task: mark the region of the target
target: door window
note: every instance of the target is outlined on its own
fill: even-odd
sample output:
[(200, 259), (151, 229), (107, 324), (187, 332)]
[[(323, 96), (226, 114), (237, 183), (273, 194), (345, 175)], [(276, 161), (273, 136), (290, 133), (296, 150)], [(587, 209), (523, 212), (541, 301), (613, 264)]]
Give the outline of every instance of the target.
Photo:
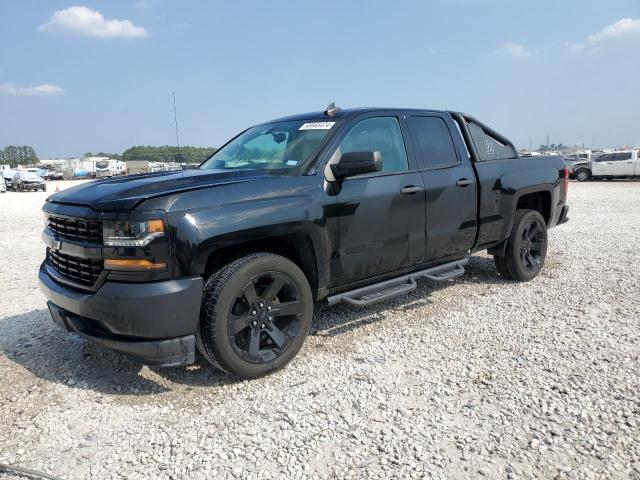
[(457, 165), (459, 162), (449, 130), (444, 120), (438, 117), (425, 117), (410, 117), (408, 120), (409, 127), (417, 149), (417, 154), (422, 157), (423, 165), (426, 169), (436, 169), (449, 167)]
[(633, 157), (631, 152), (623, 152), (619, 153), (613, 153), (609, 161), (622, 161), (629, 160)]
[(394, 117), (375, 117), (363, 120), (355, 125), (341, 142), (340, 149), (341, 153), (369, 151), (378, 151), (382, 154), (383, 172), (408, 171), (408, 162), (404, 143), (398, 120)]

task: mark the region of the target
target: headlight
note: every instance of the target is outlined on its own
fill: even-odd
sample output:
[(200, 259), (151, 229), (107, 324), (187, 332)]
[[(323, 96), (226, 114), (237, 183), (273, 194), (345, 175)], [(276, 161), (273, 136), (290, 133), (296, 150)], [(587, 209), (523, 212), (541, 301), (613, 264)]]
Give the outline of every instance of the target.
[(111, 246), (124, 246), (139, 247), (148, 245), (153, 240), (166, 234), (163, 220), (158, 219), (143, 221), (104, 221), (103, 228), (103, 235), (104, 245)]

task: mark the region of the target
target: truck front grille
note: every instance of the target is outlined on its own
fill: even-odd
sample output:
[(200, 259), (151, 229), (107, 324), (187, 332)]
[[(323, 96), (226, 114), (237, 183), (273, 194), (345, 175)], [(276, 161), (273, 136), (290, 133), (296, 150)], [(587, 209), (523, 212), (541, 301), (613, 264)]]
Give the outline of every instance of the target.
[(60, 237), (96, 243), (101, 243), (103, 235), (102, 228), (102, 223), (99, 221), (62, 216), (48, 215), (48, 227), (56, 234)]
[(85, 286), (94, 286), (103, 270), (103, 263), (101, 259), (90, 259), (72, 256), (47, 248), (47, 255), (49, 263), (59, 274), (73, 282)]

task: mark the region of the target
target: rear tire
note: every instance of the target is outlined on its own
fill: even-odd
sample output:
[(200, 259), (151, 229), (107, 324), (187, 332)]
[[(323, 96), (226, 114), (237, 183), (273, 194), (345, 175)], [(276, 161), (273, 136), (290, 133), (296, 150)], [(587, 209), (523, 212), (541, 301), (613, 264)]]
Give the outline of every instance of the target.
[(284, 257), (268, 253), (255, 253), (238, 259), (219, 270), (207, 281), (204, 288), (199, 328), (196, 333), (196, 345), (202, 356), (215, 366), (230, 374), (243, 378), (256, 378), (283, 367), (298, 353), (309, 331), (313, 312), (313, 302), (311, 290), (306, 276), (296, 264)]
[(524, 282), (529, 281), (536, 277), (543, 267), (546, 256), (548, 237), (546, 223), (541, 214), (534, 210), (517, 210), (512, 230), (508, 240), (504, 260), (504, 264), (511, 279)]

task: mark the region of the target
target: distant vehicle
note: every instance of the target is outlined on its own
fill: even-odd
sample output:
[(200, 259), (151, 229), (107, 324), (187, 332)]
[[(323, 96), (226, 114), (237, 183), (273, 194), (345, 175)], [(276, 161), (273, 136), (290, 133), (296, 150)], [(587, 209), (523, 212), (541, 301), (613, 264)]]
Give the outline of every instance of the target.
[(570, 176), (581, 182), (590, 180), (592, 176), (591, 165), (592, 167), (592, 161), (600, 157), (603, 153), (602, 151), (594, 150), (593, 151), (579, 152), (573, 155), (568, 156), (567, 160), (567, 164)]
[(3, 169), (5, 170), (2, 170), (2, 179), (4, 180), (4, 184), (7, 189), (11, 189), (12, 187), (12, 181), (14, 174), (15, 176), (16, 171), (7, 169)]
[(126, 166), (125, 162), (120, 161), (111, 159), (103, 159), (95, 161), (95, 167), (96, 177), (101, 178), (107, 178), (112, 176), (121, 175), (125, 174), (126, 170)]
[(137, 174), (150, 173), (151, 171), (151, 166), (149, 161), (141, 160), (131, 160), (126, 162), (127, 175), (132, 175)]
[[(76, 164), (74, 171), (74, 176), (78, 176), (87, 177), (93, 178), (97, 176), (96, 169), (96, 160), (90, 160), (84, 159)], [(79, 172), (82, 175), (78, 175)]]
[(99, 160), (95, 162), (96, 177), (101, 178), (112, 177), (112, 172), (110, 169), (109, 160)]
[(640, 176), (640, 151), (637, 150), (633, 151), (619, 151), (604, 154), (592, 162), (591, 169), (592, 177), (606, 179), (631, 177)]
[(35, 167), (31, 167), (26, 169), (26, 171), (32, 172), (34, 173), (45, 180), (48, 180), (52, 178), (55, 174), (47, 169), (43, 168)]
[(63, 169), (57, 169), (49, 170), (48, 180), (62, 180), (64, 177), (64, 173)]
[(36, 173), (28, 171), (20, 171), (16, 172), (12, 179), (12, 189), (15, 191), (26, 191), (31, 190), (35, 191), (39, 190), (46, 191), (46, 181), (36, 174)]

